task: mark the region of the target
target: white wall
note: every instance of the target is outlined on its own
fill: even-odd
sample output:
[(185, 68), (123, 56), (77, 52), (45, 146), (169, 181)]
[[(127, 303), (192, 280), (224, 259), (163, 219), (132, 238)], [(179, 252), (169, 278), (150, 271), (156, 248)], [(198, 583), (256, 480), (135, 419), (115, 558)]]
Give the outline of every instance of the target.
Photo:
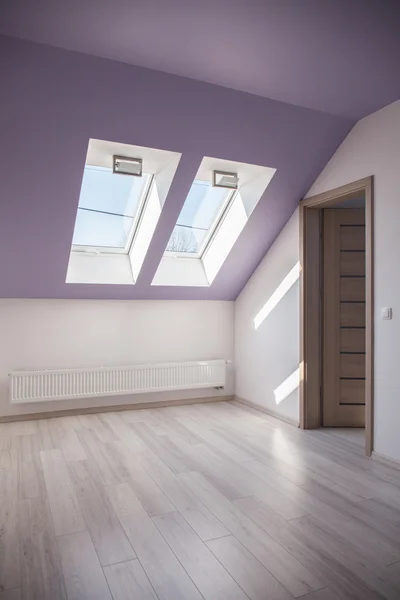
[[(382, 455), (400, 460), (400, 392), (399, 365), (400, 315), (400, 175), (400, 100), (360, 121), (349, 134), (311, 188), (308, 195), (314, 195), (374, 174), (375, 241), (374, 239), (375, 267), (375, 281), (374, 285), (375, 301), (375, 406), (374, 415), (375, 425), (374, 438), (374, 450)], [(384, 321), (380, 320), (380, 309), (387, 306), (393, 308), (393, 321)]]
[[(233, 359), (234, 321), (234, 302), (194, 301), (117, 301), (95, 300), (41, 300), (1, 299), (0, 304), (0, 416), (33, 412), (38, 412), (73, 408), (148, 401), (150, 397), (145, 395), (122, 396), (106, 398), (36, 403), (32, 405), (10, 405), (8, 397), (8, 373), (13, 370), (28, 369), (62, 368), (84, 366), (119, 365), (148, 362), (160, 362), (209, 359)], [(230, 372), (228, 386), (220, 393), (213, 389), (150, 395), (155, 400), (226, 395), (233, 394), (233, 378)]]
[(259, 266), (236, 301), (235, 316), (235, 349), (236, 395), (246, 400), (264, 407), (271, 411), (296, 422), (299, 417), (299, 394), (297, 388), (278, 404), (276, 404), (274, 390), (292, 374), (299, 366), (299, 284), (298, 279), (271, 311), (256, 330), (253, 319), (299, 260), (299, 232), (298, 211), (296, 210)]

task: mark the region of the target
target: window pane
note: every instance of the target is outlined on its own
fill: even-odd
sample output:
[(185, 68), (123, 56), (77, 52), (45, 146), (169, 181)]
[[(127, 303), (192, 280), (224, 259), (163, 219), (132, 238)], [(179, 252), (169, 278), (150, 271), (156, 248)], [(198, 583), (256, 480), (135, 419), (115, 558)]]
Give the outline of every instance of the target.
[(79, 208), (78, 210), (73, 239), (73, 244), (98, 247), (125, 248), (129, 237), (133, 222), (133, 217), (123, 217)]
[[(201, 246), (202, 232), (189, 228), (176, 225), (171, 236), (167, 247), (167, 251), (174, 252), (179, 252), (192, 253), (197, 254), (199, 246)], [(199, 233), (201, 239), (199, 239)]]
[(140, 177), (118, 174), (114, 174), (110, 168), (106, 168), (86, 165), (84, 172), (73, 239), (73, 245), (126, 249), (135, 221), (135, 217), (141, 204), (144, 192), (151, 176), (147, 173)]
[(118, 174), (114, 174), (111, 169), (107, 168), (91, 166), (85, 167), (82, 183), (79, 203), (79, 207), (92, 209), (122, 215), (131, 216), (135, 215), (146, 184), (148, 180), (149, 175), (145, 174), (141, 177), (130, 176)]
[(208, 182), (198, 181), (196, 180), (192, 185), (173, 232), (167, 246), (166, 251), (192, 253), (198, 254), (200, 250), (221, 209), (231, 193), (231, 190), (214, 187)]

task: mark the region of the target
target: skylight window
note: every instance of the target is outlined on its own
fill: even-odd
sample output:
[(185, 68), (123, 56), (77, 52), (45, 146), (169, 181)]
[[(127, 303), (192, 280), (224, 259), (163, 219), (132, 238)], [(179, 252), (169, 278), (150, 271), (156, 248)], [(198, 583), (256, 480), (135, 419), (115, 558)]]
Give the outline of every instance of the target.
[(209, 181), (195, 180), (192, 185), (170, 238), (165, 252), (185, 256), (198, 257), (202, 255), (209, 241), (215, 232), (235, 192), (226, 188), (214, 187)]
[(137, 225), (148, 193), (152, 177), (150, 174), (143, 173), (142, 177), (122, 175), (113, 172), (112, 168), (97, 166), (86, 165), (84, 171), (73, 239), (73, 250), (84, 250), (89, 251), (127, 253), (132, 243)]
[(152, 282), (153, 286), (207, 287), (211, 286), (271, 180), (276, 170), (269, 167), (236, 162), (219, 158), (203, 157), (182, 208)]
[(89, 139), (74, 229), (71, 233), (72, 241), (66, 279), (67, 284), (134, 285), (139, 277), (173, 179), (181, 157), (180, 153), (106, 140)]

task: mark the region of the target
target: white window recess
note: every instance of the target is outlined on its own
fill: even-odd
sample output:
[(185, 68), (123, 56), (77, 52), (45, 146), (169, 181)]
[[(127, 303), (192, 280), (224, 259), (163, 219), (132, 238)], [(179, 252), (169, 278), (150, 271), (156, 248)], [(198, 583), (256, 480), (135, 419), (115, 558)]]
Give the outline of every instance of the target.
[[(179, 162), (181, 154), (173, 152), (106, 141), (90, 139), (89, 143), (66, 280), (67, 283), (112, 284), (134, 284), (138, 277)], [(112, 171), (115, 155), (139, 158), (143, 167), (143, 173), (140, 177)]]
[(200, 361), (119, 366), (52, 370), (14, 371), (9, 374), (9, 381), (10, 403), (15, 404), (20, 404), (106, 396), (141, 394), (149, 392), (157, 392), (204, 388), (224, 388), (226, 381), (226, 360)]
[[(197, 286), (206, 287), (211, 285), (275, 173), (276, 169), (272, 168), (212, 158), (204, 157), (186, 200), (151, 285), (172, 286)], [(237, 175), (238, 189), (213, 187), (212, 182), (216, 171)]]

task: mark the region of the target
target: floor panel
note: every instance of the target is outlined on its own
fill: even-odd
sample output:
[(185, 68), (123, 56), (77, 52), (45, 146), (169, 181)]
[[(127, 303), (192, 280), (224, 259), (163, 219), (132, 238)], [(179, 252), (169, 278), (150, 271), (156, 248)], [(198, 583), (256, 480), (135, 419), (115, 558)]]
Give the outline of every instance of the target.
[(1, 426), (0, 469), (0, 600), (95, 600), (289, 600), (297, 597), (306, 600), (400, 600), (400, 468), (364, 458), (362, 430), (321, 430), (305, 432), (237, 402), (224, 402), (5, 424)]

